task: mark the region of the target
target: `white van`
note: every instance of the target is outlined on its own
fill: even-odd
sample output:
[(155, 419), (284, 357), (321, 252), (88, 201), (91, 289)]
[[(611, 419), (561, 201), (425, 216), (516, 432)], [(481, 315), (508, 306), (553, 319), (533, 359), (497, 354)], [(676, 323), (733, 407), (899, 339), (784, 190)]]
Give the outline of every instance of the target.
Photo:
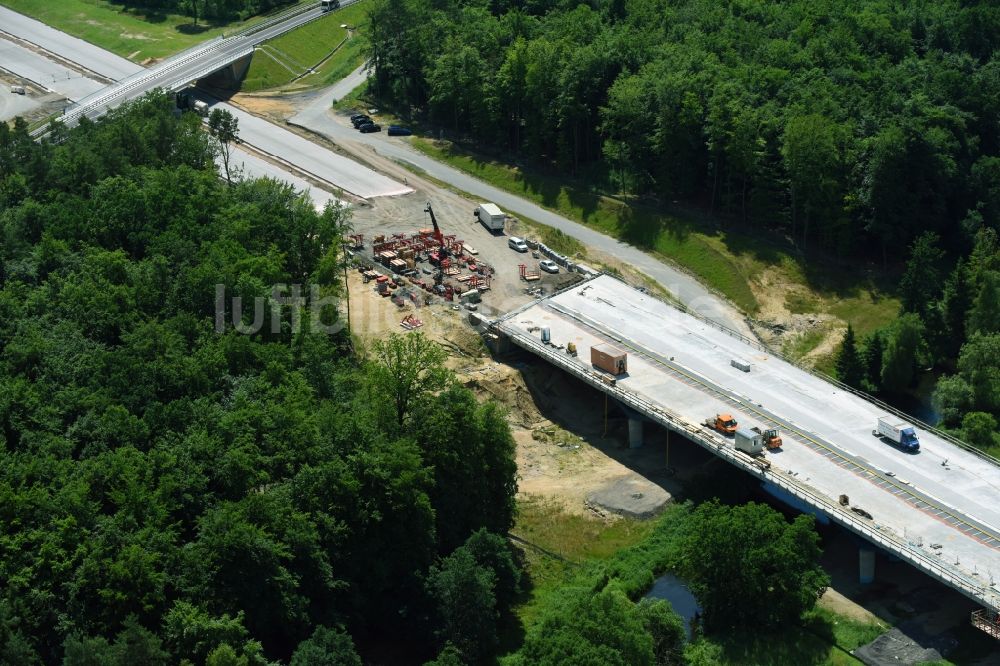
[(528, 252), (528, 248), (524, 240), (518, 237), (510, 237), (508, 241), (508, 246), (513, 249), (519, 252)]

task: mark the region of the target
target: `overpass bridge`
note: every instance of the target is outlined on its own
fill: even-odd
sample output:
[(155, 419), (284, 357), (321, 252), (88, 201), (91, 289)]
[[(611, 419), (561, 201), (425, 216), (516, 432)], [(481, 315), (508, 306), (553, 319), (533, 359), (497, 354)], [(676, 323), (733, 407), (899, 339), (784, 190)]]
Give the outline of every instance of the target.
[[(906, 416), (917, 428), (922, 450), (909, 455), (871, 435), (877, 417), (893, 411), (891, 407), (781, 359), (756, 341), (678, 309), (604, 274), (510, 312), (489, 324), (487, 335), (500, 345), (508, 341), (536, 355), (612, 397), (642, 418), (629, 417), (630, 443), (641, 446), (642, 420), (652, 421), (737, 466), (883, 550), (905, 560), (983, 606), (993, 618), (1000, 609), (1000, 462), (949, 436)], [(784, 441), (783, 448), (756, 459), (734, 448), (733, 442), (701, 424), (719, 412), (731, 412), (743, 427), (779, 427)], [(589, 347), (608, 342), (628, 353), (628, 372), (616, 378), (591, 366)], [(874, 574), (874, 549), (864, 547), (858, 557), (863, 576)], [(730, 364), (735, 358), (751, 363), (747, 373)], [(566, 352), (570, 342), (575, 343), (579, 356)], [(848, 506), (839, 502), (842, 495), (848, 496)], [(540, 339), (546, 329), (551, 342)]]
[[(68, 127), (76, 125), (81, 118), (96, 119), (112, 108), (139, 97), (156, 88), (161, 88), (174, 92), (181, 90), (196, 81), (226, 70), (234, 80), (240, 79), (245, 73), (254, 50), (262, 43), (302, 26), (324, 15), (319, 1), (289, 9), (227, 36), (219, 36), (166, 59), (146, 69), (140, 69), (81, 99), (63, 112), (60, 121)], [(49, 129), (47, 125), (32, 132), (36, 139), (48, 133)], [(347, 6), (359, 0), (342, 0), (340, 6)]]

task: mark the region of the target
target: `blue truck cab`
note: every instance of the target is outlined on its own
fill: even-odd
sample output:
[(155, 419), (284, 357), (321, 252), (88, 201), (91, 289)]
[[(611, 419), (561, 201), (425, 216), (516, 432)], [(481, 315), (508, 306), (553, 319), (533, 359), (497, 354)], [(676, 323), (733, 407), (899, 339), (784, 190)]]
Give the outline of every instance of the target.
[(895, 444), (906, 452), (916, 453), (920, 447), (919, 441), (914, 427), (910, 424), (890, 416), (881, 416), (877, 418), (876, 428), (872, 434)]

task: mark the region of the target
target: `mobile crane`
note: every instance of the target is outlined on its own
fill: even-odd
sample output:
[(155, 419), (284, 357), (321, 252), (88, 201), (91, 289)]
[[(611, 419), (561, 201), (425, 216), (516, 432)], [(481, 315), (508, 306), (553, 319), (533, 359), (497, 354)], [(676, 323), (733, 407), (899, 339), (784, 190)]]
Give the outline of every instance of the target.
[(448, 250), (445, 243), (443, 234), (440, 229), (436, 219), (430, 202), (427, 202), (424, 212), (429, 213), (433, 228), (433, 236), (438, 246), (437, 255), (437, 263), (438, 269), (435, 275), (435, 285), (441, 285), (444, 280), (444, 262), (448, 255)]

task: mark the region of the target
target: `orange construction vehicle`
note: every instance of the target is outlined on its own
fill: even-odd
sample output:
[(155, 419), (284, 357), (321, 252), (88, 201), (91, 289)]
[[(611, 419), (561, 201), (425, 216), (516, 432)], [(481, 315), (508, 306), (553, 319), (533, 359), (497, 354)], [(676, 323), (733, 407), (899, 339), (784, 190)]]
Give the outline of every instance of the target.
[(728, 413), (716, 414), (715, 419), (706, 419), (705, 425), (727, 436), (734, 436), (738, 427), (737, 421)]
[(778, 430), (774, 429), (762, 430), (758, 427), (754, 427), (750, 430), (761, 435), (762, 435), (766, 448), (770, 450), (778, 449), (782, 447), (782, 439)]

